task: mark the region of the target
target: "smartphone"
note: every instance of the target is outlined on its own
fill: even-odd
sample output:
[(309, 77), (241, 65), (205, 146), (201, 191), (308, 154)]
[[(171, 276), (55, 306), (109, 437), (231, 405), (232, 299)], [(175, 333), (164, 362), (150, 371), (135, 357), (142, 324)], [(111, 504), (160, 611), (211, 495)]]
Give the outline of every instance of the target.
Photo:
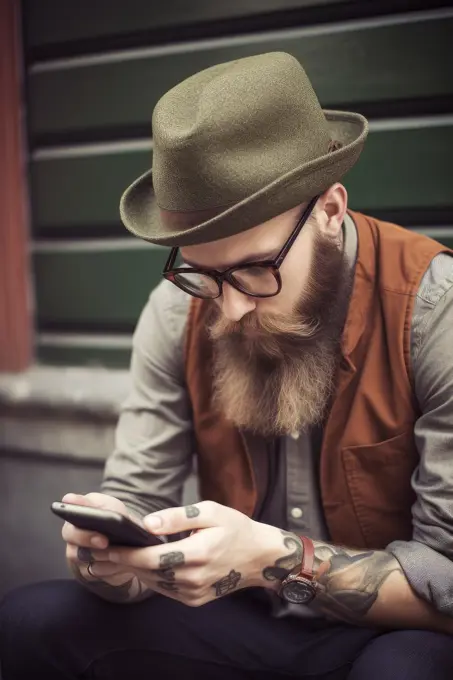
[(51, 506), (51, 511), (61, 518), (81, 529), (96, 532), (107, 537), (111, 545), (134, 547), (146, 547), (160, 545), (165, 542), (161, 537), (151, 534), (136, 522), (114, 511), (60, 502), (54, 502)]

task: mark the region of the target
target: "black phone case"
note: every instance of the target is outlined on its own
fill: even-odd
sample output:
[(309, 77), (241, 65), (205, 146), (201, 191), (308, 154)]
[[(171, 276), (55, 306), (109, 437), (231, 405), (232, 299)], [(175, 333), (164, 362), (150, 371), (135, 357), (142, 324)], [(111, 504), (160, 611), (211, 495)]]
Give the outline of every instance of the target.
[(116, 512), (67, 503), (56, 502), (51, 505), (52, 512), (68, 522), (82, 529), (99, 533), (107, 537), (111, 545), (115, 545), (131, 547), (146, 547), (163, 544), (163, 540), (159, 537), (153, 535), (128, 518)]

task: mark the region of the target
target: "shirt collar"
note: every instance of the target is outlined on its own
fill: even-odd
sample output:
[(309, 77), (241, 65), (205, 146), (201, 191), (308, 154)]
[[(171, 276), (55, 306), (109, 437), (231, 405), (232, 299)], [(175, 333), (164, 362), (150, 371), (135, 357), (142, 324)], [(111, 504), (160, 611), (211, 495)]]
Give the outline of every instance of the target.
[(351, 270), (355, 267), (358, 250), (358, 242), (357, 229), (351, 216), (346, 212), (343, 224), (343, 248), (345, 256)]

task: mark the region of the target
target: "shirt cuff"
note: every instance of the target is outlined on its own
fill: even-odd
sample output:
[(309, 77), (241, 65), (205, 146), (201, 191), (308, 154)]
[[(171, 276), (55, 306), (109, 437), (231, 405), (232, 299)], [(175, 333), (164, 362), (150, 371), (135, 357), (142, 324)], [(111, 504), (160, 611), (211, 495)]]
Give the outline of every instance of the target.
[(409, 583), (416, 593), (435, 607), (435, 609), (449, 616), (453, 616), (453, 561), (426, 545), (414, 540), (410, 541), (394, 541), (387, 546), (387, 550), (398, 560)]

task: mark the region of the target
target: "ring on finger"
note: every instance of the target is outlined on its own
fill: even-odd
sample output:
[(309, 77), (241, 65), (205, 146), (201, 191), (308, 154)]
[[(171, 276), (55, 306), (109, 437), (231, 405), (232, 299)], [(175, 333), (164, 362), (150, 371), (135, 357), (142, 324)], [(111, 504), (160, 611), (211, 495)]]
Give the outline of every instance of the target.
[(95, 579), (99, 580), (99, 577), (92, 572), (92, 568), (95, 564), (94, 560), (93, 562), (92, 560), (87, 566), (87, 573)]

